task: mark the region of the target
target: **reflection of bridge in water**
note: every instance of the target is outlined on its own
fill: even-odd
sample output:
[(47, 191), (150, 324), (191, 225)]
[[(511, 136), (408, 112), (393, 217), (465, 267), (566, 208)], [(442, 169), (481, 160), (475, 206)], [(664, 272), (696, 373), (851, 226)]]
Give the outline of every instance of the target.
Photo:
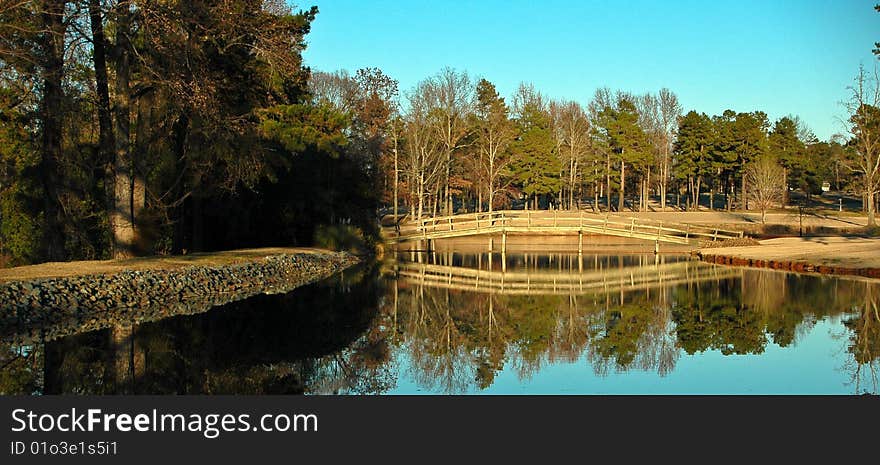
[(406, 263), (399, 266), (398, 273), (403, 282), (414, 285), (464, 291), (511, 295), (560, 295), (621, 292), (660, 288), (680, 284), (742, 277), (742, 269), (718, 266), (694, 261), (683, 261), (671, 263), (658, 263), (652, 266), (628, 266), (613, 268), (583, 270), (582, 257), (577, 257), (581, 262), (577, 270), (566, 271), (545, 269), (509, 271), (486, 270), (455, 266), (420, 263)]

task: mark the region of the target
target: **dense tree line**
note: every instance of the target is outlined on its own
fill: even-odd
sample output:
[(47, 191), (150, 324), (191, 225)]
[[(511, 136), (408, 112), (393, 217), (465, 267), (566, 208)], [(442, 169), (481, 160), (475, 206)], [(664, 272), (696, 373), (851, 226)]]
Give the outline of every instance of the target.
[(524, 83), (506, 100), (491, 82), (448, 67), (401, 93), (395, 80), (374, 67), (349, 72), (313, 72), (303, 65), (301, 54), (317, 8), (294, 12), (278, 0), (167, 1), (115, 0), (5, 0), (0, 3), (0, 255), (9, 263), (130, 256), (266, 245), (312, 244), (342, 247), (375, 234), (377, 206), (416, 216), (507, 208), (583, 208), (597, 211), (715, 208), (766, 208), (787, 203), (790, 188), (810, 195), (820, 192), (822, 183), (860, 193), (872, 222), (880, 173), (876, 143), (880, 97), (875, 80), (862, 69), (851, 90), (849, 136), (819, 142), (796, 116), (772, 122), (760, 111), (711, 115), (682, 109), (675, 94), (667, 89), (642, 95), (602, 88), (586, 103), (548, 98), (533, 86)]
[[(862, 196), (868, 212), (874, 211), (863, 184), (876, 176), (866, 176), (858, 163), (862, 136), (855, 133), (848, 139), (839, 136), (820, 142), (797, 116), (786, 116), (771, 122), (763, 111), (737, 112), (730, 110), (712, 116), (692, 110), (684, 114), (675, 93), (668, 89), (641, 95), (601, 88), (586, 105), (571, 101), (550, 99), (532, 85), (523, 83), (507, 101), (490, 81), (447, 67), (402, 94), (401, 102), (389, 100), (385, 106), (391, 111), (382, 114), (384, 144), (377, 144), (373, 158), (380, 161), (377, 174), (381, 178), (383, 203), (388, 206), (403, 204), (412, 217), (468, 211), (491, 211), (498, 208), (584, 208), (594, 211), (634, 211), (678, 209), (734, 209), (761, 210), (790, 204), (789, 191), (797, 191), (807, 199), (825, 189), (849, 190)], [(353, 105), (346, 101), (357, 95), (357, 80), (344, 71), (313, 74), (313, 92), (342, 112)], [(854, 128), (859, 119), (849, 121)], [(397, 93), (384, 93), (389, 99)]]
[(149, 2), (134, 0), (45, 0), (0, 2), (0, 241), (4, 257), (14, 263), (168, 253), (262, 245), (310, 244), (326, 234), (343, 243), (346, 235), (331, 231), (335, 224), (370, 229), (375, 201), (371, 170), (374, 165), (363, 152), (358, 136), (371, 134), (368, 120), (360, 134), (351, 134), (352, 116), (313, 99), (308, 88), (310, 70), (303, 66), (301, 53), (317, 8), (293, 12), (281, 1), (242, 0)]

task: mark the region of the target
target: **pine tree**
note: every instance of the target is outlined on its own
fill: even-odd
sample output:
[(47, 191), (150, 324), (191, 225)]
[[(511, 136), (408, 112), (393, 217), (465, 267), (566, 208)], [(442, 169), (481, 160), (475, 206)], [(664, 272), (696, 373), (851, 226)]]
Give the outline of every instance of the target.
[(561, 164), (555, 153), (555, 144), (552, 132), (550, 117), (546, 110), (536, 102), (527, 102), (521, 111), (520, 117), (517, 122), (519, 134), (517, 139), (512, 143), (514, 179), (522, 188), (523, 193), (537, 201), (539, 196), (555, 193), (561, 188), (563, 182), (560, 178)]
[(639, 116), (635, 106), (630, 98), (623, 96), (618, 99), (616, 107), (607, 106), (598, 114), (598, 123), (601, 128), (601, 133), (606, 141), (610, 151), (614, 154), (619, 171), (619, 189), (618, 210), (622, 211), (624, 209), (627, 168), (639, 167), (645, 163), (650, 153), (649, 143), (642, 129), (638, 124)]
[(675, 151), (677, 156), (676, 177), (687, 182), (691, 205), (698, 209), (701, 187), (704, 179), (712, 174), (714, 170), (712, 152), (714, 140), (712, 122), (706, 114), (691, 111), (680, 119), (679, 125), (678, 136), (675, 146)]

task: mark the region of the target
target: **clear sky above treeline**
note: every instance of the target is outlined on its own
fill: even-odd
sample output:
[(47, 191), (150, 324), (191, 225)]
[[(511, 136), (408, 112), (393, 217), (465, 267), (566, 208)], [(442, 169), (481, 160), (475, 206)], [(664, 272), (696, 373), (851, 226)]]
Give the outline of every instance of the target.
[(738, 111), (764, 110), (772, 120), (795, 113), (823, 140), (843, 130), (844, 110), (841, 105), (860, 63), (871, 69), (878, 63), (871, 50), (875, 41), (880, 41), (880, 14), (873, 10), (875, 0), (655, 1), (521, 1), (428, 1), (300, 0), (299, 7), (317, 4), (320, 12), (307, 39), (309, 46), (304, 55), (307, 66), (324, 71), (378, 67), (400, 82), (401, 91), (409, 90), (417, 82), (449, 66), (492, 81), (502, 94), (509, 97), (520, 81), (534, 82), (536, 88), (553, 98), (569, 98), (587, 104), (598, 86), (641, 93), (667, 87), (677, 93), (686, 111), (692, 109), (716, 115), (728, 108)]

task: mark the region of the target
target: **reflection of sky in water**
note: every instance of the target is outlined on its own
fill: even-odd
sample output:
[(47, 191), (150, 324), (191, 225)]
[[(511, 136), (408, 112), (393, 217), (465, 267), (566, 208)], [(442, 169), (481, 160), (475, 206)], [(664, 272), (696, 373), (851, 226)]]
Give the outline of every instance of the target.
[[(489, 385), (480, 390), (475, 362), (468, 362), (468, 355), (458, 354), (459, 367), (467, 371), (445, 379), (442, 369), (425, 378), (406, 343), (393, 352), (398, 379), (390, 394), (429, 394), (451, 392), (478, 394), (846, 394), (876, 392), (878, 361), (875, 354), (872, 363), (859, 366), (851, 352), (853, 332), (843, 321), (860, 317), (852, 305), (863, 306), (866, 283), (761, 270), (720, 267), (687, 261), (686, 256), (665, 256), (637, 255), (609, 256), (586, 254), (581, 261), (571, 255), (558, 254), (552, 258), (508, 254), (506, 274), (497, 266), (501, 254), (494, 254), (491, 278), (530, 268), (532, 282), (543, 273), (560, 271), (571, 275), (615, 277), (607, 282), (623, 284), (606, 295), (628, 294), (624, 306), (614, 302), (604, 311), (588, 293), (577, 298), (595, 305), (585, 304), (580, 315), (598, 315), (588, 323), (578, 319), (578, 324), (597, 325), (600, 332), (590, 337), (608, 338), (610, 314), (628, 305), (642, 308), (616, 322), (624, 333), (640, 325), (659, 304), (673, 314), (673, 309), (700, 308), (699, 313), (706, 318), (708, 330), (699, 328), (693, 309), (680, 316), (691, 327), (679, 328), (670, 320), (667, 329), (675, 354), (665, 373), (660, 376), (656, 357), (646, 370), (637, 359), (621, 368), (614, 360), (631, 347), (614, 345), (622, 341), (607, 339), (601, 349), (612, 358), (597, 357), (590, 341), (571, 357), (558, 352), (554, 359), (545, 351), (537, 361), (523, 362), (518, 355), (515, 341), (505, 346), (503, 362)], [(461, 267), (489, 271), (487, 255), (434, 254), (423, 260), (429, 267), (403, 277), (403, 288), (413, 292), (435, 293), (433, 299), (442, 298), (443, 287), (467, 295), (466, 287), (450, 287), (444, 280), (444, 273), (455, 276), (454, 269)], [(783, 332), (775, 335), (766, 333), (763, 348), (755, 353), (748, 330), (756, 326)], [(658, 270), (664, 270), (666, 282), (678, 277), (690, 277), (673, 285), (657, 285)], [(643, 289), (628, 288), (630, 270), (643, 279)], [(465, 286), (484, 287), (486, 273), (479, 280), (461, 278)], [(494, 295), (497, 312), (502, 301), (515, 308), (514, 299)], [(725, 355), (718, 347), (719, 343), (740, 346)], [(655, 296), (674, 288), (684, 293), (669, 292), (662, 306)], [(406, 258), (404, 269), (417, 270), (421, 265)], [(524, 314), (518, 313), (519, 320), (509, 317), (508, 325), (521, 326)], [(699, 348), (690, 355), (683, 349), (688, 343)], [(453, 306), (465, 307), (468, 299), (453, 300)], [(778, 338), (793, 334), (793, 340), (781, 345)], [(472, 311), (485, 312), (485, 299)], [(869, 335), (876, 339), (876, 328)], [(872, 338), (868, 346), (877, 347)], [(482, 289), (489, 294), (498, 290)]]
[[(691, 355), (682, 352), (673, 370), (661, 378), (656, 372), (631, 368), (622, 373), (612, 370), (604, 376), (596, 375), (585, 355), (574, 362), (558, 361), (551, 363), (545, 361), (537, 372), (523, 380), (509, 364), (496, 375), (494, 383), (485, 390), (477, 390), (472, 384), (467, 393), (499, 395), (526, 394), (853, 394), (855, 389), (850, 373), (841, 369), (851, 356), (845, 352), (846, 339), (839, 337), (844, 331), (839, 317), (830, 317), (817, 322), (814, 327), (791, 346), (783, 348), (769, 341), (762, 355), (723, 355), (717, 349)], [(388, 394), (435, 394), (414, 382), (403, 369), (397, 384)], [(397, 367), (409, 366), (408, 355), (399, 351), (396, 355)], [(871, 388), (869, 374), (863, 372), (861, 392)]]

